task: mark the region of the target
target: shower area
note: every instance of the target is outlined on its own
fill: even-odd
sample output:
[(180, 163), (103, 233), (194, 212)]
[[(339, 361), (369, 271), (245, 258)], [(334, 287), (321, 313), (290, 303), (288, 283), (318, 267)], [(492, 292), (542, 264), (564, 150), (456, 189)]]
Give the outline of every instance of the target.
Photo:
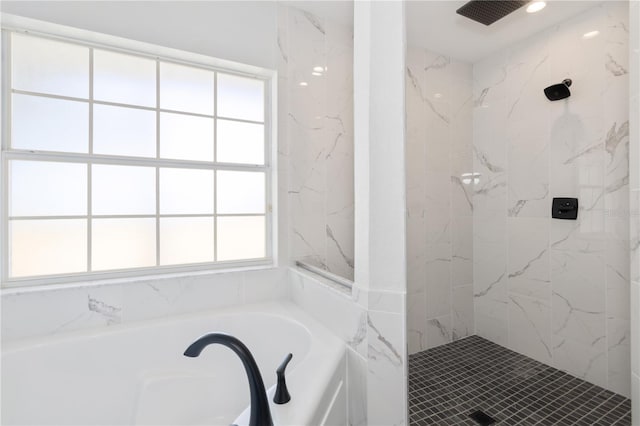
[[(633, 259), (637, 257), (634, 226), (637, 210), (634, 172), (634, 144), (630, 142), (630, 93), (638, 93), (630, 76), (635, 74), (630, 45), (638, 22), (630, 21), (638, 2), (549, 1), (545, 8), (527, 11), (535, 2), (519, 2), (510, 13), (487, 26), (456, 13), (465, 1), (406, 2), (405, 110), (406, 274), (406, 322), (408, 423), (420, 425), (559, 424), (631, 425), (632, 363), (632, 337)], [(340, 1), (341, 13), (330, 13), (306, 1), (282, 16), (279, 38), (290, 113), (285, 115), (289, 145), (289, 249), (294, 262), (348, 286), (358, 287), (354, 251), (354, 189), (354, 151), (354, 81), (354, 33), (351, 7)], [(357, 304), (358, 291), (345, 290)], [(368, 360), (355, 356), (361, 369)]]
[[(407, 2), (408, 49), (406, 58), (407, 338), (409, 358), (409, 416), (411, 424), (603, 424), (631, 425), (630, 288), (629, 115), (629, 2), (550, 2), (539, 13), (527, 13), (526, 5), (488, 27), (455, 13), (464, 2)], [(479, 42), (471, 49), (445, 38), (473, 41), (473, 37), (497, 41), (488, 47)], [(429, 15), (444, 23), (438, 28), (427, 29), (417, 21)], [(566, 214), (577, 213), (577, 219), (567, 221)]]

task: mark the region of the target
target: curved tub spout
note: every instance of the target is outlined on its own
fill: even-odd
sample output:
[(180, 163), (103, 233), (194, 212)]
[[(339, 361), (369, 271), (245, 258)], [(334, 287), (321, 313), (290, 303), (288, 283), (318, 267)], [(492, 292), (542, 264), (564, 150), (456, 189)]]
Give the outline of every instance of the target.
[(269, 405), (264, 384), (258, 367), (249, 349), (238, 339), (230, 335), (223, 333), (211, 333), (203, 336), (198, 339), (189, 346), (184, 353), (185, 356), (192, 357), (198, 357), (203, 349), (207, 346), (213, 344), (220, 344), (229, 348), (237, 354), (242, 362), (248, 378), (250, 389), (250, 417), (249, 426), (273, 426)]

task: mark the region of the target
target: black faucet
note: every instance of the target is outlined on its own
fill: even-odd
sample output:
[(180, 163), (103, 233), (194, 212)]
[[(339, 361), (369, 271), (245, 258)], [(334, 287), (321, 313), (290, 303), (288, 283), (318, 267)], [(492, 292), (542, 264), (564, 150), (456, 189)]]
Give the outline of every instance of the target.
[(211, 333), (203, 336), (198, 339), (189, 346), (184, 353), (185, 356), (192, 357), (197, 357), (206, 346), (213, 344), (220, 344), (228, 347), (238, 355), (242, 362), (248, 378), (250, 389), (250, 415), (249, 426), (273, 426), (273, 423), (270, 411), (264, 384), (258, 367), (249, 349), (238, 339), (230, 335), (222, 333)]

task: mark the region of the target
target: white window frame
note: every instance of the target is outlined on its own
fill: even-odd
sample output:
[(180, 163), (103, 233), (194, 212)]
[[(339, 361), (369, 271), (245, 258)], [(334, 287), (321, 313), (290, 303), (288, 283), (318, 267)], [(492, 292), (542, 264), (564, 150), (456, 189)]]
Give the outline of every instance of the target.
[[(1, 39), (2, 51), (2, 78), (1, 89), (2, 115), (1, 119), (2, 133), (0, 168), (1, 188), (0, 229), (1, 251), (0, 274), (3, 288), (140, 277), (164, 274), (186, 274), (203, 271), (220, 271), (268, 268), (277, 267), (277, 155), (277, 71), (146, 43), (7, 14), (3, 14)], [(110, 271), (88, 272), (18, 278), (8, 278), (9, 241), (8, 180), (8, 164), (9, 160), (34, 160), (86, 163), (90, 170), (91, 164), (108, 164), (142, 166), (165, 167), (178, 167), (184, 169), (226, 170), (243, 171), (261, 171), (265, 173), (265, 258), (251, 260), (217, 261), (204, 263), (136, 268)], [(10, 33), (21, 33), (134, 56), (221, 72), (221, 73), (261, 79), (265, 82), (264, 120), (265, 138), (265, 165), (253, 165), (137, 157), (24, 150), (9, 149), (11, 134), (11, 98), (13, 93), (24, 93), (12, 90), (10, 60)], [(161, 215), (157, 207), (155, 215), (145, 215), (156, 219), (156, 263), (159, 264), (159, 217), (198, 216), (203, 215)], [(91, 263), (91, 237), (89, 233), (88, 238), (88, 271)], [(91, 199), (89, 195), (86, 219), (91, 222)], [(216, 222), (215, 218), (223, 216), (214, 209), (214, 228)], [(158, 182), (156, 178), (156, 204), (158, 201)], [(95, 102), (100, 104), (119, 105), (111, 102)], [(88, 193), (91, 194), (91, 181), (88, 180)], [(91, 95), (87, 102), (91, 105), (94, 101)], [(155, 113), (163, 111), (156, 104)], [(89, 145), (93, 137), (90, 129)], [(89, 54), (91, 67), (93, 55)], [(241, 213), (227, 216), (243, 216)], [(50, 96), (60, 99), (65, 96)], [(130, 215), (137, 218), (142, 215)], [(123, 218), (127, 215), (116, 215)]]

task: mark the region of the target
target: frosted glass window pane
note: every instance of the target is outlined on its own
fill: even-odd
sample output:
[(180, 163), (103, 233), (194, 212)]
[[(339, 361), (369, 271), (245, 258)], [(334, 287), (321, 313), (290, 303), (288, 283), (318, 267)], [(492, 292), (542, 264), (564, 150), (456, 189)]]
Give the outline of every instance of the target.
[(160, 218), (160, 264), (162, 265), (210, 262), (214, 260), (214, 221), (213, 217), (193, 217), (189, 218)]
[(156, 64), (154, 60), (113, 52), (98, 50), (94, 50), (94, 99), (98, 100), (152, 107), (156, 107)]
[(264, 138), (264, 125), (258, 124), (225, 120), (217, 120), (217, 162), (254, 164), (264, 164), (264, 155), (265, 151)]
[(155, 196), (155, 168), (147, 167), (119, 166), (109, 165), (92, 165), (92, 214), (97, 215), (121, 215), (144, 214), (155, 214), (156, 201)]
[(88, 153), (89, 120), (88, 103), (17, 94), (13, 94), (12, 125), (11, 131), (12, 141), (12, 148), (21, 149)]
[(180, 114), (166, 113), (161, 113), (160, 124), (160, 152), (162, 158), (205, 161), (213, 161), (213, 147), (214, 143), (213, 139), (213, 118), (198, 117)]
[(171, 168), (164, 168), (160, 170), (160, 214), (213, 214), (214, 188), (214, 178), (212, 170), (191, 170)]
[(18, 277), (85, 272), (87, 265), (87, 219), (64, 219), (60, 220), (9, 220), (10, 247), (9, 264), (9, 277)]
[(92, 224), (92, 271), (104, 270), (155, 266), (156, 260), (155, 219), (140, 218), (142, 219), (93, 219)]
[(246, 259), (261, 258), (265, 257), (265, 216), (246, 216), (244, 217), (217, 217), (217, 260), (221, 261), (241, 259)]
[(218, 73), (217, 82), (218, 97), (217, 102), (217, 115), (221, 117), (236, 118), (262, 122), (264, 119), (264, 81), (260, 80)]
[(33, 37), (14, 33), (12, 36), (12, 85), (14, 89), (83, 98), (88, 98), (89, 88), (89, 48), (37, 37)]
[(93, 147), (94, 153), (101, 154), (131, 156), (156, 157), (156, 115), (155, 111), (100, 105), (94, 104), (94, 110)]
[(214, 93), (214, 72), (180, 65), (165, 63), (160, 63), (160, 98), (161, 108), (165, 109), (211, 115), (213, 115)]
[(56, 162), (22, 161), (15, 160), (10, 162), (9, 205), (9, 215), (14, 216), (42, 216), (87, 215), (87, 165), (80, 164)]
[(232, 214), (265, 213), (265, 174), (261, 172), (219, 171), (217, 173), (217, 214)]

